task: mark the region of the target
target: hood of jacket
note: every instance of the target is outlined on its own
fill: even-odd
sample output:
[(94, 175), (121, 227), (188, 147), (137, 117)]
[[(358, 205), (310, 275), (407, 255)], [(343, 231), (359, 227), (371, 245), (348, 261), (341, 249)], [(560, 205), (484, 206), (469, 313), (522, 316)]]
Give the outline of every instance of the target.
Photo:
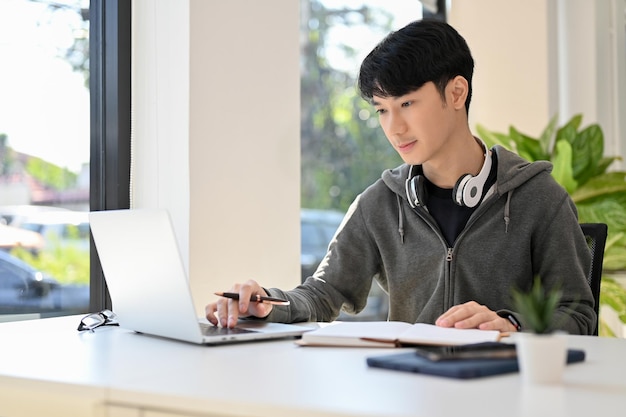
[[(510, 204), (513, 193), (515, 189), (541, 173), (546, 172), (550, 173), (552, 170), (552, 164), (547, 161), (542, 161), (530, 162), (501, 146), (497, 145), (490, 150), (496, 155), (497, 161), (497, 169), (496, 182), (489, 192), (501, 196), (506, 195), (506, 201), (503, 216), (503, 221), (505, 225), (505, 231), (508, 232), (508, 228), (511, 220), (510, 215)], [(406, 182), (410, 168), (409, 164), (404, 164), (396, 168), (384, 171), (382, 174), (382, 180), (389, 189), (396, 194), (398, 202), (398, 232), (402, 241), (404, 241), (404, 219), (402, 199), (408, 200), (406, 189)]]
[[(497, 168), (497, 175), (495, 192), (500, 195), (505, 195), (540, 173), (546, 171), (551, 173), (552, 165), (549, 161), (542, 161), (530, 162), (522, 158), (516, 154), (497, 144), (491, 149), (494, 154), (495, 152), (498, 163)], [(382, 179), (386, 186), (401, 198), (407, 200), (405, 185), (408, 175), (410, 167), (407, 163), (396, 168), (387, 170), (382, 173)]]

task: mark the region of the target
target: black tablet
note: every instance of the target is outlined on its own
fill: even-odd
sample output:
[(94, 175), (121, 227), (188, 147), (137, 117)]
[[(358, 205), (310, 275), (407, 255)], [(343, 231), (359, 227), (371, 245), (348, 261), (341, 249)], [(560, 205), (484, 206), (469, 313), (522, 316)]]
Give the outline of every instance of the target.
[[(517, 358), (505, 358), (487, 359), (483, 358), (433, 361), (417, 354), (413, 351), (372, 357), (367, 358), (367, 365), (374, 368), (380, 368), (408, 372), (454, 378), (469, 379), (515, 372), (519, 371)], [(581, 350), (569, 349), (567, 357), (567, 364), (584, 361), (585, 357), (585, 352)]]

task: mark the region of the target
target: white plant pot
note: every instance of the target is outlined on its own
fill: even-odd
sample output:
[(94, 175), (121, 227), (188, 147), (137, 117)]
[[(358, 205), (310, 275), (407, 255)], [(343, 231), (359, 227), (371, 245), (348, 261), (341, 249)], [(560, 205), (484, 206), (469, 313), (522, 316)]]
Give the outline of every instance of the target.
[(562, 334), (550, 334), (542, 335), (527, 333), (517, 333), (515, 339), (517, 348), (518, 362), (521, 375), (524, 382), (533, 384), (555, 384), (562, 382), (562, 377), (566, 363), (567, 350), (566, 339)]

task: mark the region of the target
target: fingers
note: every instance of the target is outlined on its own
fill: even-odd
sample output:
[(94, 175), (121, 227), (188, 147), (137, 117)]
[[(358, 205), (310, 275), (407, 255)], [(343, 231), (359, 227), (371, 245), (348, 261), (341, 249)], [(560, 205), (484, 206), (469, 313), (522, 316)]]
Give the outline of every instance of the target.
[(498, 317), (490, 321), (482, 322), (484, 323), (479, 324), (478, 328), (482, 330), (498, 330), (502, 332), (517, 332), (517, 328), (507, 319), (498, 316)]
[(229, 312), (228, 301), (221, 299), (217, 301), (209, 304), (205, 308), (205, 316), (209, 322), (216, 326), (229, 327), (233, 327), (236, 325), (238, 318), (238, 307), (234, 308), (234, 312), (231, 308)]
[(474, 300), (466, 303), (454, 306), (444, 313), (436, 320), (435, 324), (442, 327), (451, 327), (463, 329), (476, 328), (483, 330), (496, 330), (509, 332), (516, 331), (515, 327), (506, 319), (501, 317), (495, 312), (483, 305), (478, 304)]
[(205, 313), (206, 317), (212, 324), (230, 328), (235, 327), (239, 318), (249, 316), (264, 317), (268, 315), (272, 309), (271, 305), (250, 301), (251, 296), (257, 295), (267, 296), (267, 294), (261, 286), (255, 280), (250, 280), (242, 284), (236, 284), (227, 291), (239, 294), (239, 300), (221, 297), (216, 301), (205, 306)]
[(436, 320), (435, 324), (442, 327), (458, 327), (460, 322), (466, 319), (472, 315), (476, 308), (473, 304), (479, 305), (474, 302), (468, 302), (468, 303), (457, 305), (452, 307), (443, 314)]
[(478, 328), (478, 326), (486, 321), (492, 320), (491, 313), (497, 318), (497, 315), (486, 307), (473, 301), (471, 301), (466, 303), (454, 306), (442, 315), (436, 322), (436, 324), (445, 327), (451, 327), (464, 329), (469, 328)]
[(208, 321), (214, 325), (219, 325), (219, 322), (215, 314), (215, 313), (217, 309), (217, 303), (215, 302), (209, 304), (205, 306), (205, 315)]
[(242, 317), (246, 315), (247, 305), (249, 302), (249, 295), (241, 294), (241, 284), (236, 284), (227, 291), (240, 294), (240, 300), (232, 300), (234, 299), (220, 297), (216, 302), (216, 310), (215, 314), (217, 318), (217, 325), (230, 328), (235, 327), (239, 317), (240, 304), (244, 305)]

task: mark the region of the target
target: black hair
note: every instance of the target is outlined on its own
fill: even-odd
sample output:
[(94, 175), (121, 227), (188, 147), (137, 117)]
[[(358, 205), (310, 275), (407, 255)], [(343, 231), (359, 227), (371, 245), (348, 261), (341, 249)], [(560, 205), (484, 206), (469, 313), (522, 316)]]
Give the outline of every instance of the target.
[(456, 76), (462, 76), (468, 81), (468, 94), (465, 104), (468, 113), (472, 90), (472, 79), (474, 63), (469, 47), (463, 37), (449, 24), (435, 20), (425, 19), (410, 23), (403, 28), (388, 35), (371, 51), (361, 64), (358, 82), (358, 87), (363, 98), (371, 102), (374, 96), (385, 97), (398, 97), (419, 89), (426, 83), (432, 81), (445, 102), (445, 86)]

